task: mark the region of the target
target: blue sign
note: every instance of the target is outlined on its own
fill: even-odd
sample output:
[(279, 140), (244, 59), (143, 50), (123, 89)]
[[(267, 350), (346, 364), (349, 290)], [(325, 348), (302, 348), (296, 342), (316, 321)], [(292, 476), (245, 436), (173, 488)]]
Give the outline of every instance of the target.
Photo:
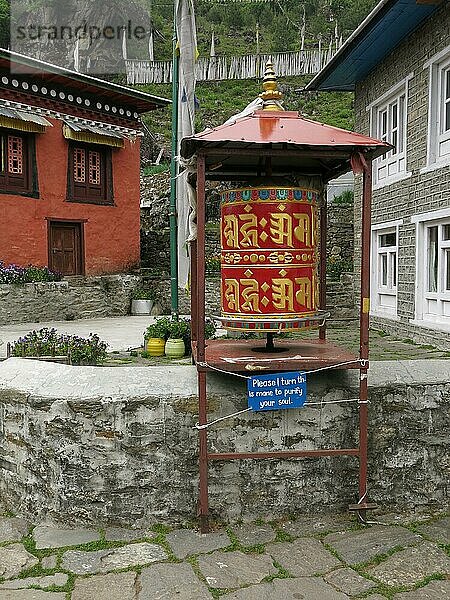
[(251, 409), (255, 411), (274, 410), (302, 407), (305, 403), (307, 398), (306, 393), (306, 374), (303, 372), (285, 372), (269, 375), (261, 375), (253, 376), (248, 379), (248, 404)]

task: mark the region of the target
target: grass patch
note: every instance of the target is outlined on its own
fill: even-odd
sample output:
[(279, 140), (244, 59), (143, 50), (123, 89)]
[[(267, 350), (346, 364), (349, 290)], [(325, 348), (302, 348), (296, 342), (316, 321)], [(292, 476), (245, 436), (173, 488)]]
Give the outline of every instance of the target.
[(364, 562), (352, 565), (352, 568), (358, 571), (362, 571), (364, 572), (367, 567), (377, 566), (378, 565), (394, 554), (406, 548), (404, 546), (398, 545), (386, 552), (378, 554), (369, 560)]
[(265, 551), (265, 544), (258, 544), (247, 546), (242, 544), (234, 533), (231, 528), (227, 528), (226, 531), (232, 543), (224, 549), (224, 553), (225, 552), (239, 551), (246, 554), (263, 554)]
[(220, 598), (222, 596), (233, 591), (233, 588), (215, 588), (209, 587), (209, 591), (214, 599)]
[(170, 164), (168, 163), (160, 163), (162, 164), (149, 165), (145, 166), (142, 171), (142, 175), (146, 177), (150, 176), (164, 172), (169, 172), (170, 170)]
[(280, 529), (276, 529), (276, 535), (275, 542), (292, 542), (295, 538), (287, 532)]
[(276, 561), (272, 561), (275, 568), (279, 571), (275, 574), (271, 575), (269, 575), (263, 578), (262, 582), (266, 582), (269, 583), (273, 581), (275, 579), (282, 579), (293, 578), (293, 577), (288, 570), (284, 568), (281, 564)]

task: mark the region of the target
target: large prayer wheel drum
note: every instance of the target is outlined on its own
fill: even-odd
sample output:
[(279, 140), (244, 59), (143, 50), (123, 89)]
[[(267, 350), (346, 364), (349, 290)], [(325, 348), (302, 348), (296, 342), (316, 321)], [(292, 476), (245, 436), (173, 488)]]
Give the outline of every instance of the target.
[(324, 318), (318, 307), (319, 298), (318, 257), (318, 224), (317, 207), (319, 195), (317, 190), (294, 187), (260, 187), (224, 191), (221, 198), (221, 299), (222, 313), (221, 320), (225, 328), (266, 331), (293, 330), (317, 325)]

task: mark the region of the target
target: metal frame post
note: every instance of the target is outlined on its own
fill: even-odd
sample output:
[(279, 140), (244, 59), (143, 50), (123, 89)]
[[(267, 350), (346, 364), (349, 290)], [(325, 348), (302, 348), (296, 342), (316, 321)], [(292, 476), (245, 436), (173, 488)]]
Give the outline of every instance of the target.
[[(202, 153), (197, 156), (197, 266), (196, 296), (197, 308), (196, 312), (197, 326), (197, 363), (205, 363), (205, 157)], [(207, 439), (207, 428), (199, 429), (199, 509), (200, 529), (202, 533), (207, 533), (209, 529), (208, 516), (209, 512), (208, 485), (208, 462)], [(198, 372), (199, 416), (199, 425), (205, 425), (207, 420), (206, 372), (202, 367)]]
[[(320, 215), (320, 253), (319, 276), (320, 285), (319, 294), (319, 308), (325, 311), (327, 301), (326, 278), (327, 254), (327, 202), (325, 193), (322, 192)], [(326, 340), (326, 323), (325, 320), (319, 331), (319, 340)]]
[(372, 181), (372, 161), (367, 159), (363, 172), (362, 224), (361, 241), (361, 293), (360, 316), (360, 358), (364, 365), (360, 370), (359, 436), (359, 449), (360, 453), (359, 476), (359, 503), (362, 507), (363, 516), (367, 507), (367, 481), (368, 459), (368, 384), (367, 373), (369, 365), (369, 321), (370, 299), (370, 251), (371, 217)]
[(198, 295), (197, 280), (197, 240), (193, 240), (190, 244), (190, 286), (191, 326), (191, 342), (197, 342), (197, 329), (198, 325), (197, 310), (197, 299)]

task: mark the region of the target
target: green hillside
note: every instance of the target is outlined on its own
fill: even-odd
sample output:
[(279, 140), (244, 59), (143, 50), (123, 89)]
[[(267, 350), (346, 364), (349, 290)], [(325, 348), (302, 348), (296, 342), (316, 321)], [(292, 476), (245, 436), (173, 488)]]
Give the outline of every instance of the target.
[[(338, 35), (345, 39), (358, 25), (376, 4), (378, 0), (194, 0), (197, 26), (198, 46), (201, 55), (209, 54), (212, 33), (214, 30), (216, 53), (220, 55), (239, 55), (253, 52), (256, 47), (256, 32), (259, 25), (259, 35), (260, 49), (261, 53), (270, 52), (294, 51), (300, 49), (302, 27), (304, 27), (306, 45), (316, 45), (320, 36), (325, 44), (333, 37), (337, 26)], [(153, 23), (160, 35), (156, 37), (155, 48), (155, 57), (159, 60), (169, 59), (171, 55), (172, 17), (172, 4), (166, 0), (141, 0), (142, 4), (150, 8)]]
[[(200, 105), (196, 111), (196, 131), (199, 132), (208, 127), (218, 126), (231, 116), (239, 112), (262, 91), (261, 82), (254, 80), (237, 80), (214, 82), (202, 82), (197, 84), (196, 94)], [(306, 93), (298, 91), (305, 86), (309, 78), (301, 77), (291, 77), (279, 80), (279, 88), (284, 94), (284, 105), (286, 109), (299, 111), (305, 117), (324, 122), (328, 124), (349, 129), (353, 128), (353, 93)], [(160, 142), (169, 147), (171, 134), (171, 107), (148, 114), (143, 118), (151, 132), (158, 135)], [(171, 85), (138, 86), (142, 90), (165, 97), (171, 97)]]
[[(305, 47), (317, 47), (319, 37), (325, 47), (334, 38), (336, 27), (339, 37), (346, 39), (376, 4), (378, 0), (257, 0), (250, 2), (227, 0), (195, 0), (198, 46), (200, 55), (209, 56), (212, 32), (214, 32), (216, 55), (239, 55), (256, 52), (256, 31), (259, 30), (259, 51), (263, 53), (300, 50), (302, 25), (304, 25)], [(261, 82), (254, 79), (198, 83), (196, 90), (199, 107), (196, 112), (196, 131), (219, 125), (242, 109), (262, 91)], [(284, 105), (287, 110), (296, 110), (306, 117), (332, 125), (349, 129), (353, 128), (353, 95), (348, 93), (330, 93), (308, 94), (300, 92), (309, 80), (309, 76), (284, 78), (279, 80), (279, 87), (285, 93)], [(160, 35), (155, 37), (155, 59), (171, 59), (172, 16), (173, 4), (161, 1), (152, 4), (152, 20)], [(170, 108), (148, 115), (145, 119), (150, 130), (157, 135), (159, 143), (170, 146), (171, 115)], [(144, 91), (170, 98), (172, 93), (171, 85), (160, 85), (139, 86)], [(140, 0), (144, 3), (150, 0)]]

